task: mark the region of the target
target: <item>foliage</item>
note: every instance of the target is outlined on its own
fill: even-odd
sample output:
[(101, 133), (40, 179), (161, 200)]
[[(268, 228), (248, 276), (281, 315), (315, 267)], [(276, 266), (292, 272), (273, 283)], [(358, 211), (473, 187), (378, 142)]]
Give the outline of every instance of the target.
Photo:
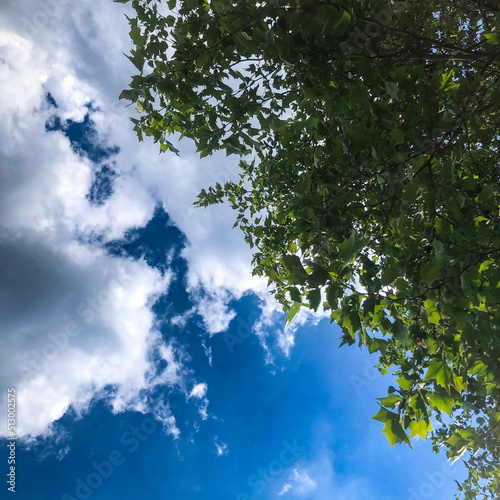
[(139, 71), (121, 97), (136, 103), (140, 118), (133, 119), (140, 141), (145, 133), (159, 143), (162, 151), (177, 151), (168, 139), (172, 133), (192, 139), (202, 157), (219, 150), (242, 156), (240, 182), (213, 186), (200, 194), (198, 206), (228, 201), (234, 209), (247, 242), (254, 248), (254, 273), (268, 277), (271, 290), (292, 319), (301, 307), (326, 308), (343, 330), (343, 344), (357, 344), (380, 354), (379, 371), (396, 370), (398, 387), (391, 386), (376, 415), (391, 446), (430, 434), (435, 452), (443, 445), (450, 460), (465, 456), (470, 477), (458, 488), (462, 498), (495, 498), (500, 486), (500, 191), (499, 186), (500, 64), (500, 15), (497, 0), (455, 0), (399, 1), (377, 0), (269, 0), (265, 2), (226, 0), (171, 0), (165, 5), (153, 0), (132, 0), (137, 17), (129, 20), (134, 47), (129, 58)]

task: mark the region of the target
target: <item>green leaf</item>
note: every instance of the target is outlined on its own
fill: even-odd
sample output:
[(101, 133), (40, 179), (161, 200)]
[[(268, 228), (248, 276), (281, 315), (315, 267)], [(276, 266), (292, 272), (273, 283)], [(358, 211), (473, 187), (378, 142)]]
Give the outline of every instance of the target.
[(483, 374), (487, 372), (488, 371), (488, 367), (487, 366), (484, 362), (480, 360), (476, 360), (471, 368), (468, 370), (469, 374), (474, 375)]
[(421, 276), (422, 280), (428, 284), (431, 284), (441, 276), (441, 271), (442, 255), (437, 254), (428, 262), (422, 266)]
[(418, 435), (423, 439), (426, 440), (428, 432), (432, 431), (432, 425), (430, 421), (426, 422), (425, 420), (420, 420), (418, 421), (414, 420), (410, 423), (409, 428), (412, 436), (414, 437)]
[(336, 309), (338, 305), (339, 291), (340, 291), (338, 286), (335, 282), (329, 285), (329, 286), (326, 293), (327, 301), (331, 309), (334, 310)]
[(376, 420), (382, 423), (384, 423), (393, 421), (397, 421), (399, 420), (399, 416), (397, 413), (391, 412), (385, 408), (381, 407), (379, 411), (371, 418), (374, 420)]
[(302, 299), (301, 294), (299, 290), (295, 287), (289, 287), (288, 290), (290, 294), (292, 301), (301, 303)]
[(454, 71), (453, 69), (446, 73), (442, 74), (441, 79), (440, 86), (441, 90), (446, 91), (455, 88), (457, 88), (459, 85), (453, 82), (454, 76)]
[(408, 328), (406, 326), (401, 320), (397, 319), (392, 323), (391, 330), (392, 332), (394, 337), (401, 342), (405, 342), (408, 340), (409, 336)]
[(349, 237), (345, 240), (338, 246), (340, 255), (344, 262), (345, 263), (350, 262), (355, 255), (366, 245), (366, 240), (359, 237), (353, 228)]
[(453, 373), (447, 365), (442, 361), (430, 361), (427, 371), (425, 375), (424, 380), (434, 379), (438, 385), (444, 388), (449, 392), (450, 384), (453, 379)]
[(396, 128), (393, 128), (389, 135), (394, 139), (394, 141), (395, 145), (399, 145), (404, 143), (405, 139), (405, 134), (400, 129)]
[(447, 395), (439, 394), (435, 392), (428, 393), (428, 398), (432, 406), (445, 413), (450, 416), (452, 415), (452, 411), (455, 400)]
[(386, 267), (382, 272), (381, 280), (381, 284), (385, 286), (385, 285), (389, 285), (393, 283), (395, 279), (399, 277), (400, 273), (398, 269), (394, 267)]
[(308, 275), (302, 265), (301, 261), (299, 257), (295, 255), (285, 255), (280, 259), (288, 273), (294, 277), (298, 279), (299, 282), (303, 283), (307, 279)]
[(399, 404), (402, 400), (402, 398), (398, 395), (394, 393), (391, 394), (383, 398), (377, 398), (377, 399), (381, 405), (387, 407), (394, 408), (399, 405)]
[(493, 429), (498, 427), (500, 424), (500, 411), (491, 410), (489, 414), (489, 419), (488, 423), (489, 429)]
[(286, 322), (285, 328), (289, 327), (288, 326), (292, 321), (298, 312), (299, 312), (301, 305), (299, 302), (293, 302), (293, 303), (289, 309), (287, 317)]
[(500, 33), (496, 32), (489, 32), (491, 33), (487, 33), (483, 34), (483, 35), (490, 44), (496, 45), (500, 44)]
[(317, 311), (321, 298), (321, 294), (319, 289), (314, 289), (310, 291), (309, 291), (307, 296), (309, 301), (309, 307), (315, 311)]
[(385, 87), (387, 91), (392, 98), (397, 100), (398, 98), (398, 94), (399, 90), (398, 86), (396, 82), (388, 81), (386, 82), (385, 83)]
[(365, 314), (374, 312), (375, 306), (378, 301), (377, 300), (374, 296), (369, 296), (364, 300), (363, 305), (363, 310)]
[(404, 377), (400, 377), (396, 379), (396, 381), (401, 388), (405, 390), (409, 390), (410, 389), (412, 385), (412, 381)]
[(424, 308), (425, 308), (428, 321), (433, 324), (438, 325), (441, 319), (441, 315), (437, 309), (435, 301), (431, 299), (427, 299), (424, 303)]
[(358, 311), (354, 310), (349, 313), (349, 317), (351, 328), (351, 335), (354, 336), (355, 332), (359, 331), (361, 328), (361, 324), (360, 317)]
[(396, 443), (397, 444), (404, 442), (411, 446), (411, 441), (409, 437), (405, 432), (398, 419), (397, 421), (391, 421), (386, 423), (382, 431), (385, 435), (392, 449)]

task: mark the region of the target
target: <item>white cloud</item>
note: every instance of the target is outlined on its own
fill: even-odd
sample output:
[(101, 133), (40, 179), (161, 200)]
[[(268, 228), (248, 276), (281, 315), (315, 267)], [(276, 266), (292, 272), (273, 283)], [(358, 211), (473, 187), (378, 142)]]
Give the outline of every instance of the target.
[(277, 494), (282, 495), (288, 492), (292, 487), (293, 486), (289, 483), (285, 483), (281, 491)]
[(200, 399), (204, 397), (206, 395), (207, 391), (207, 384), (205, 383), (199, 383), (195, 385), (194, 386), (189, 395), (190, 399), (192, 397)]
[(223, 456), (228, 454), (229, 452), (228, 446), (225, 442), (219, 441), (217, 435), (214, 440), (214, 443), (216, 448), (217, 456)]
[(63, 460), (65, 456), (69, 453), (70, 449), (69, 445), (66, 445), (66, 446), (58, 451), (56, 456), (58, 460)]
[(231, 321), (236, 315), (235, 311), (230, 310), (227, 304), (229, 301), (231, 296), (225, 289), (221, 293), (216, 291), (212, 294), (201, 297), (200, 293), (194, 293), (194, 298), (197, 303), (197, 311), (203, 319), (204, 325), (207, 331), (211, 335), (222, 332), (227, 330)]
[(373, 496), (364, 480), (361, 476), (337, 474), (334, 468), (334, 457), (332, 452), (327, 449), (323, 443), (310, 460), (306, 461), (302, 460), (290, 466), (283, 474), (283, 479), (279, 484), (275, 494), (277, 498), (313, 498), (317, 500), (329, 500), (333, 498), (337, 500), (371, 500)]
[[(163, 277), (143, 262), (108, 257), (101, 249), (87, 249), (84, 261), (61, 244), (62, 250), (55, 248), (58, 242), (51, 242), (46, 238), (42, 241), (23, 231), (19, 237), (2, 245), (1, 254), (3, 268), (0, 292), (2, 299), (1, 329), (4, 333), (0, 341), (1, 350), (4, 355), (0, 377), (1, 387), (16, 386), (23, 410), (17, 426), (20, 434), (42, 434), (50, 423), (61, 417), (72, 404), (77, 409), (85, 409), (94, 395), (110, 384), (118, 386), (113, 407), (119, 411), (121, 402), (129, 403), (141, 389), (151, 385), (154, 381), (150, 374), (149, 354), (160, 342), (159, 334), (153, 328), (154, 318), (150, 308), (153, 298), (168, 289), (169, 275)], [(172, 384), (178, 383), (173, 358), (167, 365), (162, 382)]]
[(155, 419), (161, 422), (163, 426), (165, 433), (172, 435), (176, 440), (180, 435), (180, 431), (177, 426), (175, 417), (172, 413), (170, 406), (164, 402), (156, 402), (152, 407), (152, 412)]
[(306, 471), (299, 470), (298, 468), (293, 468), (293, 474), (291, 478), (295, 483), (295, 487), (297, 495), (305, 495), (309, 494), (316, 489), (317, 485), (316, 481), (312, 479)]
[(291, 323), (286, 328), (281, 306), (268, 294), (261, 295), (261, 296), (261, 314), (254, 326), (254, 332), (259, 338), (261, 344), (265, 351), (267, 363), (273, 363), (274, 359), (272, 342), (275, 342), (277, 346), (286, 357), (290, 357), (291, 351), (295, 344), (295, 336), (297, 331), (306, 324), (313, 325), (317, 325), (320, 320), (329, 316), (327, 312), (320, 310), (316, 313), (304, 306), (300, 310)]
[(209, 401), (206, 397), (208, 387), (206, 383), (198, 383), (193, 386), (191, 391), (188, 396), (188, 399), (193, 398), (198, 401), (197, 404), (198, 408), (198, 412), (203, 421), (208, 419), (208, 409)]

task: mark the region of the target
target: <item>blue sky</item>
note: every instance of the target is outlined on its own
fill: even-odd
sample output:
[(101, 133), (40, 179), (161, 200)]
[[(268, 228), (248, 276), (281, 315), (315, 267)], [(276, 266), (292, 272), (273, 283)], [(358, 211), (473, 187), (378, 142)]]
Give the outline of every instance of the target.
[(456, 480), (465, 476), (461, 464), (450, 465), (442, 454), (433, 454), (429, 443), (416, 439), (413, 451), (402, 445), (391, 450), (377, 421), (370, 420), (378, 408), (375, 398), (384, 396), (391, 381), (372, 368), (377, 359), (354, 346), (339, 348), (340, 329), (326, 319), (302, 313), (292, 327), (284, 331), (284, 317), (266, 292), (265, 282), (250, 275), (250, 252), (238, 231), (231, 229), (235, 216), (224, 206), (194, 209), (192, 203), (201, 188), (236, 176), (236, 161), (221, 155), (199, 161), (189, 144), (181, 143), (181, 158), (159, 154), (155, 145), (137, 142), (127, 117), (134, 112), (116, 99), (134, 69), (122, 54), (130, 49), (124, 6), (108, 1), (30, 0), (0, 6), (0, 79), (4, 96), (0, 105), (0, 331), (1, 446), (0, 467), (7, 474), (6, 388), (15, 386), (18, 396), (17, 498), (29, 500), (114, 499), (234, 500), (313, 499), (453, 499)]

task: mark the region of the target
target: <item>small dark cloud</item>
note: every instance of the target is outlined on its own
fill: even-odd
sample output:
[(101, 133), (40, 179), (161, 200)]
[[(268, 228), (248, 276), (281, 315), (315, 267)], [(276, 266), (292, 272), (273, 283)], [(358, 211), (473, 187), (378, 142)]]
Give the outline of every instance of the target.
[(49, 91), (48, 93), (47, 91), (46, 96), (46, 100), (47, 102), (51, 107), (58, 108), (58, 106), (55, 100)]

